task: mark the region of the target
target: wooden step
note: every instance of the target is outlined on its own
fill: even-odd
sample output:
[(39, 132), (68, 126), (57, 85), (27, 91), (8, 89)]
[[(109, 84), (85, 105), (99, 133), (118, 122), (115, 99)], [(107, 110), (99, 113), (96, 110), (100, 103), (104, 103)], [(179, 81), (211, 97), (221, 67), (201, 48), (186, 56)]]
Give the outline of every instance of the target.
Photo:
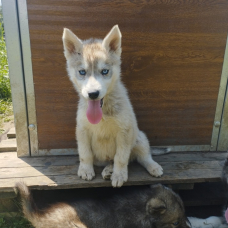
[(16, 134), (15, 127), (13, 128), (11, 128), (7, 134), (7, 137), (10, 138), (16, 138)]
[(9, 139), (3, 140), (0, 142), (0, 152), (12, 152), (17, 151), (17, 145), (16, 140), (14, 137), (13, 139)]
[[(77, 175), (79, 160), (78, 156), (62, 156), (36, 157), (18, 158), (16, 153), (0, 153), (0, 192), (12, 192), (14, 186), (17, 181), (23, 181), (33, 189), (56, 189), (79, 188), (102, 187), (111, 187), (111, 182), (102, 179), (101, 173), (103, 169), (102, 167), (95, 167), (96, 177), (91, 181), (87, 181), (80, 179)], [(128, 181), (124, 184), (125, 186), (134, 185), (145, 185), (157, 183), (168, 184), (191, 183), (214, 182), (221, 181), (221, 175), (223, 166), (227, 153), (225, 152), (179, 152), (153, 157), (164, 169), (164, 175), (159, 178), (152, 177), (144, 168), (137, 163), (133, 163), (129, 165), (129, 176)]]

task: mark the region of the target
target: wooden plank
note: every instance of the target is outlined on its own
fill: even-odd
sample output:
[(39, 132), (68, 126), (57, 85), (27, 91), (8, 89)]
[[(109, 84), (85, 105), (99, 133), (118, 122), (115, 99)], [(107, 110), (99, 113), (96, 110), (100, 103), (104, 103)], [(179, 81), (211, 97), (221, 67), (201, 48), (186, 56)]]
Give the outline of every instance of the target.
[(222, 67), (228, 27), (228, 2), (224, 0), (212, 1), (177, 1), (143, 1), (138, 5), (129, 0), (116, 1), (95, 0), (92, 5), (89, 0), (81, 1), (27, 0), (29, 25), (31, 42), (32, 60), (35, 91), (38, 128), (38, 137), (40, 149), (74, 148), (76, 146), (75, 139), (75, 123), (77, 96), (66, 74), (62, 43), (61, 39), (63, 27), (71, 28), (82, 40), (92, 37), (104, 37), (114, 24), (119, 24), (123, 37), (123, 49), (122, 64), (123, 80), (128, 90), (136, 114), (140, 129), (145, 131), (152, 145), (210, 145), (211, 137)]
[(194, 187), (194, 183), (180, 183), (180, 184), (166, 185), (173, 190), (177, 191), (182, 190), (192, 190)]
[(17, 144), (16, 139), (6, 139), (8, 140), (4, 140), (0, 142), (0, 152), (4, 152), (17, 151)]
[(16, 197), (17, 196), (15, 192), (0, 192), (0, 200), (3, 199), (11, 199)]
[[(0, 168), (8, 168), (31, 167), (29, 166), (35, 167), (39, 167), (56, 166), (75, 165), (77, 160), (77, 156), (58, 156), (40, 157), (36, 157), (18, 158), (16, 153), (0, 153)], [(172, 153), (164, 155), (158, 156), (153, 156), (154, 160), (160, 163), (163, 162), (169, 163), (176, 162), (184, 162), (182, 161), (188, 162), (203, 161), (201, 162), (210, 161), (224, 161), (228, 154), (227, 152), (191, 152), (193, 153), (185, 152), (180, 152), (176, 153)]]
[[(79, 164), (79, 160), (78, 157), (74, 165), (56, 166), (49, 165), (44, 167), (28, 167), (16, 168), (17, 171), (16, 174), (14, 168), (1, 168), (1, 173), (0, 180), (3, 179), (17, 177), (27, 177), (40, 176), (47, 175), (45, 176), (68, 175), (77, 175), (77, 172)], [(160, 163), (164, 170), (169, 172), (171, 171), (176, 172), (184, 170), (188, 171), (189, 170), (200, 170), (203, 172), (209, 169), (217, 171), (217, 170), (220, 171), (222, 166), (223, 166), (224, 162), (218, 161), (209, 161), (205, 162), (199, 161), (191, 162), (175, 162), (171, 163), (161, 162)], [(98, 174), (102, 172), (102, 169), (98, 168), (97, 167), (98, 173)], [(135, 163), (133, 164), (129, 165), (134, 167), (139, 165)]]
[[(22, 180), (35, 189), (56, 189), (77, 188), (100, 187), (111, 187), (111, 182), (102, 179), (101, 174), (103, 167), (95, 167), (96, 176), (94, 180), (90, 181), (84, 181), (77, 176), (79, 161), (77, 156), (60, 156), (40, 158), (26, 158), (20, 159), (9, 153), (6, 153), (5, 157), (2, 155), (0, 158), (5, 158), (1, 160), (0, 173), (0, 191), (12, 192), (15, 182)], [(156, 183), (172, 184), (183, 183), (193, 183), (209, 181), (219, 181), (221, 178), (221, 173), (223, 165), (223, 161), (215, 158), (215, 153), (207, 153), (201, 154), (202, 158), (207, 158), (207, 155), (214, 154), (214, 156), (208, 156), (210, 159), (185, 161), (184, 157), (190, 158), (190, 154), (193, 159), (197, 158), (194, 153), (182, 154), (178, 153), (179, 157), (182, 157), (182, 161), (172, 161), (171, 158), (168, 160), (160, 162), (164, 170), (164, 175), (160, 178), (152, 177), (143, 167), (136, 163), (129, 164), (129, 181), (124, 185), (142, 185)], [(161, 156), (164, 158), (170, 154)], [(21, 162), (27, 164), (22, 166)], [(65, 165), (62, 164), (66, 161)], [(223, 155), (226, 153), (220, 153)], [(36, 160), (38, 164), (35, 164)], [(218, 153), (218, 158), (220, 154)], [(11, 167), (9, 164), (10, 161)]]
[[(85, 181), (81, 179), (75, 175), (50, 176), (39, 176), (22, 178), (18, 178), (2, 179), (0, 186), (0, 191), (4, 191), (9, 192), (13, 191), (16, 182), (20, 181), (24, 181), (27, 185), (34, 189), (41, 189), (45, 190), (54, 189), (60, 189), (81, 188), (104, 187), (111, 187), (111, 181), (104, 181), (100, 175), (98, 174), (96, 178), (92, 181)], [(194, 183), (210, 181), (216, 182), (221, 180), (220, 175), (221, 177), (221, 171), (217, 171), (207, 170), (203, 173), (199, 170), (191, 170), (180, 172), (181, 171), (175, 172), (167, 173), (161, 178), (153, 178), (143, 170), (144, 171), (136, 175), (129, 172), (129, 177), (128, 181), (124, 184), (125, 186), (136, 185), (145, 185), (159, 183), (165, 184), (188, 183)]]
[(7, 137), (10, 138), (16, 138), (16, 134), (15, 127), (11, 128), (7, 134)]
[(13, 197), (9, 197), (11, 198), (0, 199), (0, 213), (9, 212), (15, 212), (19, 210), (17, 209), (19, 209), (17, 204), (16, 204), (14, 200), (10, 199)]
[[(226, 91), (226, 94), (224, 104), (223, 113), (221, 123), (221, 125), (219, 137), (218, 148), (217, 146), (218, 151), (224, 151), (228, 150), (228, 94)], [(226, 65), (224, 61), (224, 66), (223, 68), (224, 74), (228, 75), (228, 68), (227, 64)], [(226, 61), (227, 63), (228, 58), (228, 48), (227, 46)], [(228, 88), (228, 83), (227, 86), (226, 88)]]

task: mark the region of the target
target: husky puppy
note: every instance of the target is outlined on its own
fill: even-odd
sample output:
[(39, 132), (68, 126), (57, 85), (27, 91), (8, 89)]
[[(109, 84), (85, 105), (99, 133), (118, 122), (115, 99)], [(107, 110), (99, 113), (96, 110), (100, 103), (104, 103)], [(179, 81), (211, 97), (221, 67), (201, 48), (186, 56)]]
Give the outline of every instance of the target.
[(15, 185), (20, 194), (22, 202), (23, 212), (26, 218), (37, 228), (90, 228), (188, 228), (187, 221), (182, 200), (171, 190), (159, 184), (151, 187), (141, 187), (140, 189), (134, 190), (127, 188), (123, 188), (107, 197), (93, 198), (92, 197), (83, 199), (71, 199), (67, 202), (57, 203), (50, 205), (44, 209), (39, 209), (34, 201), (30, 191), (24, 183), (20, 182)]
[(63, 40), (64, 52), (67, 62), (67, 68), (69, 77), (79, 95), (79, 101), (77, 115), (77, 123), (76, 132), (80, 162), (78, 172), (78, 176), (85, 180), (92, 180), (95, 175), (93, 164), (98, 165), (107, 166), (110, 162), (114, 165), (109, 165), (102, 174), (103, 178), (106, 178), (106, 173), (111, 173), (112, 187), (121, 187), (128, 178), (128, 164), (130, 160), (136, 159), (152, 176), (159, 177), (163, 174), (163, 170), (161, 166), (152, 159), (149, 143), (145, 134), (139, 130), (133, 108), (128, 97), (127, 91), (120, 79), (121, 49), (121, 32), (116, 24), (103, 40), (93, 39), (82, 41), (72, 32), (68, 29), (64, 29), (62, 40)]

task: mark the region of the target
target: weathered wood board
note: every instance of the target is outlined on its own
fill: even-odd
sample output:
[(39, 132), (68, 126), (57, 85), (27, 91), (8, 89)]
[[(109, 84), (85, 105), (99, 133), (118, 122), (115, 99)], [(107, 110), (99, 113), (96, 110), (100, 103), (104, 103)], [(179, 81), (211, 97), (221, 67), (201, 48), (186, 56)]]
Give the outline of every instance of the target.
[(0, 143), (0, 152), (10, 152), (17, 151), (17, 144), (16, 139), (9, 139), (5, 140), (2, 140)]
[(132, 1), (128, 0), (116, 1), (94, 0), (93, 2), (86, 0), (81, 1), (71, 0), (60, 1), (52, 0), (27, 0), (29, 28), (31, 43), (32, 64), (35, 90), (38, 138), (40, 149), (50, 149), (75, 148), (75, 121), (77, 101), (77, 96), (67, 76), (61, 37), (64, 26), (70, 29), (82, 39), (93, 37), (103, 38), (114, 24), (119, 24), (123, 37), (122, 78), (128, 90), (138, 121), (140, 129), (146, 132), (152, 146), (163, 145), (210, 145), (214, 118), (227, 36), (228, 24), (228, 1), (224, 0), (200, 1), (181, 0), (165, 1)]
[(7, 137), (10, 138), (16, 138), (16, 134), (15, 127), (11, 128), (7, 134)]
[[(22, 158), (17, 158), (17, 154), (13, 152), (0, 153), (0, 192), (8, 192), (12, 191), (16, 181), (24, 181), (29, 186), (34, 189), (55, 189), (78, 188), (101, 187), (110, 187), (111, 185), (110, 181), (103, 180), (101, 176), (102, 167), (95, 167), (96, 177), (93, 181), (84, 181), (77, 176), (77, 172), (79, 163), (78, 156), (56, 156), (44, 157)], [(192, 183), (212, 181), (219, 181), (221, 177), (221, 173), (224, 161), (228, 153), (220, 153), (202, 152), (190, 153), (184, 152), (182, 153), (175, 153), (154, 157), (155, 160), (161, 164), (164, 170), (164, 175), (160, 178), (151, 177), (143, 167), (136, 163), (129, 164), (129, 177), (128, 182), (124, 185), (141, 185), (157, 183), (171, 184), (180, 183)]]

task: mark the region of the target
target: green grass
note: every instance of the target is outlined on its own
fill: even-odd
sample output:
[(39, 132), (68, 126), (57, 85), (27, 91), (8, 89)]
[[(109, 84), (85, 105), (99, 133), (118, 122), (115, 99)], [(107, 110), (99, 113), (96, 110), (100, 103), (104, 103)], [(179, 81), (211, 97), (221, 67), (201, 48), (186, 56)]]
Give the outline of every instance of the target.
[[(19, 197), (13, 199), (4, 201), (5, 200), (1, 201), (0, 210), (1, 210), (0, 217), (0, 228), (34, 228), (29, 221), (25, 219), (22, 215), (23, 213), (22, 214), (21, 202)], [(10, 211), (14, 211), (15, 212), (10, 212)]]
[(6, 218), (0, 218), (0, 228), (33, 228), (33, 227), (27, 220), (22, 217), (8, 217)]
[[(7, 54), (5, 41), (4, 36), (4, 31), (2, 19), (2, 14), (0, 10), (0, 12), (0, 60), (0, 127), (2, 126), (4, 122), (8, 122), (12, 119), (8, 116), (12, 116), (13, 112), (11, 95), (11, 91), (9, 75), (9, 71), (7, 58)], [(2, 130), (3, 129), (0, 129), (0, 134)]]
[[(7, 57), (6, 47), (5, 40), (3, 34), (3, 32), (1, 32), (0, 35), (1, 35), (0, 40), (0, 57), (1, 55), (0, 62), (0, 99), (8, 100), (11, 101), (11, 90), (10, 86), (9, 73)], [(0, 23), (1, 31), (3, 31), (2, 25)]]
[(12, 120), (12, 119), (9, 117), (13, 115), (13, 112), (12, 101), (8, 99), (9, 100), (5, 99), (0, 99), (0, 125), (4, 122), (8, 122)]

